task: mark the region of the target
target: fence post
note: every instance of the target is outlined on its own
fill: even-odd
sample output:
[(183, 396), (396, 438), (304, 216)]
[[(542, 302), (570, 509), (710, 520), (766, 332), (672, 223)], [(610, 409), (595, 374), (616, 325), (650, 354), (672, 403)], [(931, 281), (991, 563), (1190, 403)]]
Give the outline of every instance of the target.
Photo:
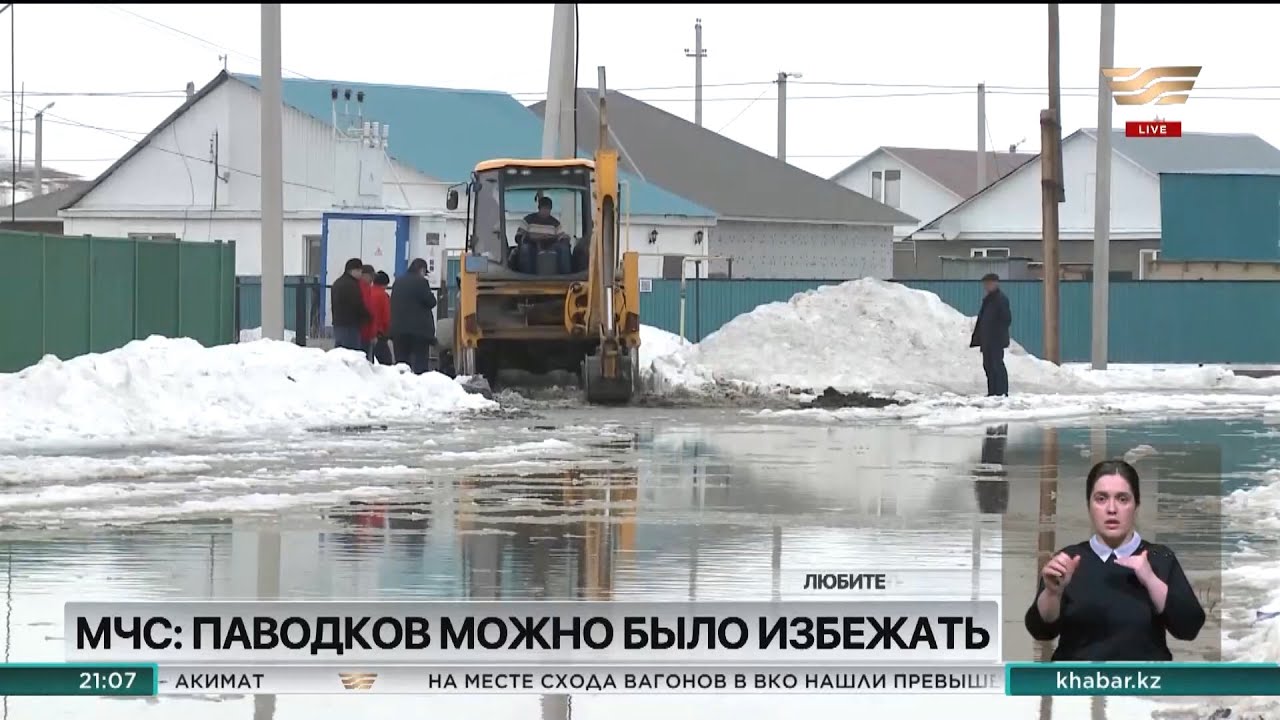
[(234, 342), (238, 343), (239, 341), (241, 326), (241, 304), (240, 300), (241, 294), (241, 280), (239, 276), (235, 276), (233, 283), (234, 300), (233, 309), (233, 317), (234, 327), (232, 335)]
[(139, 240), (132, 240), (133, 250), (133, 289), (132, 293), (133, 305), (133, 311), (132, 315), (133, 323), (133, 339), (139, 339), (139, 302), (138, 291), (140, 283), (139, 272), (140, 265), (139, 260)]
[(176, 266), (177, 296), (176, 300), (177, 312), (175, 337), (183, 337), (182, 330), (183, 300), (182, 267), (182, 251), (183, 241), (177, 239), (176, 244)]
[(304, 279), (294, 283), (295, 305), (295, 344), (305, 348), (307, 344), (307, 316), (308, 304), (306, 300), (308, 285)]
[(700, 291), (702, 278), (701, 273), (701, 260), (694, 260), (695, 270), (695, 335), (697, 339), (695, 342), (701, 342), (702, 338), (701, 329), (701, 322), (702, 312)]
[(90, 234), (87, 238), (87, 277), (88, 299), (87, 317), (88, 339), (86, 353), (94, 353), (94, 314), (93, 310), (95, 305), (94, 262), (94, 237)]
[(47, 329), (48, 299), (47, 286), (48, 282), (47, 265), (47, 236), (41, 232), (41, 310), (41, 359), (47, 354)]

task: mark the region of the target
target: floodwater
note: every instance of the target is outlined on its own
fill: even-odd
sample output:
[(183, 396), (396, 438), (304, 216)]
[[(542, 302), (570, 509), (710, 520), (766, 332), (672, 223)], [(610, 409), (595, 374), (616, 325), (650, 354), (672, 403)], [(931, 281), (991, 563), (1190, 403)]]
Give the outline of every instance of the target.
[[(1006, 610), (1005, 659), (1036, 657), (1020, 622), (1043, 551), (1085, 537), (1083, 475), (1095, 457), (1129, 455), (1144, 473), (1142, 526), (1147, 535), (1176, 548), (1220, 625), (1180, 652), (1187, 658), (1266, 656), (1247, 620), (1270, 589), (1247, 578), (1270, 577), (1252, 568), (1219, 569), (1241, 541), (1274, 559), (1274, 542), (1229, 513), (1216, 498), (1255, 485), (1280, 450), (1280, 439), (1268, 426), (1244, 420), (1142, 421), (1069, 427), (1009, 426), (919, 429), (905, 426), (763, 421), (737, 411), (557, 409), (500, 420), (471, 421), (440, 429), (318, 433), (304, 441), (193, 445), (84, 457), (0, 458), (0, 573), (5, 574), (4, 661), (55, 662), (63, 660), (62, 607), (67, 600), (248, 599), (772, 599), (813, 597), (801, 589), (806, 572), (889, 571), (909, 580), (911, 594), (942, 598), (1017, 598)], [(257, 720), (412, 717), (540, 720), (729, 717), (749, 720), (803, 716), (837, 719), (866, 711), (915, 717), (1121, 720), (1169, 712), (1173, 706), (1138, 699), (836, 696), (299, 696), (135, 699), (6, 698), (1, 720), (112, 719)], [(1054, 532), (1038, 534), (1037, 518), (1047, 510)]]

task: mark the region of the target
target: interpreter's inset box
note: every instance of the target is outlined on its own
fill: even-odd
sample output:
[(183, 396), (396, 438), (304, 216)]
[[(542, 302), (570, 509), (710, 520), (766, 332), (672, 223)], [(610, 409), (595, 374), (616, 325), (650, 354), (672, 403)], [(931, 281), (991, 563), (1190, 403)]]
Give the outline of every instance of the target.
[[(1165, 646), (1175, 662), (1222, 661), (1222, 452), (1216, 444), (1167, 443), (1122, 426), (1115, 428), (1045, 428), (1033, 448), (1022, 448), (1017, 456), (1025, 462), (1005, 467), (1014, 498), (1004, 521), (1002, 539), (1004, 659), (1013, 662), (1058, 661), (1162, 661)], [(1043, 585), (1047, 564), (1050, 596), (1028, 617)], [(1095, 464), (1108, 461), (1119, 461), (1103, 469), (1091, 490), (1087, 481)]]

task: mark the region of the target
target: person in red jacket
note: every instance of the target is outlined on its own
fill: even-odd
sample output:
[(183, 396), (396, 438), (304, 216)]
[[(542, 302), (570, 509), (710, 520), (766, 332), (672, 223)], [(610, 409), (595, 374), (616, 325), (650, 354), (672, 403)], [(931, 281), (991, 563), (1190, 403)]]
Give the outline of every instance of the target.
[(380, 271), (376, 274), (371, 295), (372, 302), (371, 306), (375, 335), (372, 353), (374, 361), (379, 364), (390, 366), (395, 364), (389, 339), (390, 323), (390, 298), (387, 291), (390, 284), (390, 279), (387, 273)]
[(375, 300), (374, 295), (375, 291), (374, 282), (376, 278), (376, 271), (372, 265), (363, 265), (360, 284), (362, 300), (368, 312), (369, 319), (360, 327), (360, 339), (367, 358), (372, 362), (374, 347), (377, 336), (376, 321), (374, 313)]

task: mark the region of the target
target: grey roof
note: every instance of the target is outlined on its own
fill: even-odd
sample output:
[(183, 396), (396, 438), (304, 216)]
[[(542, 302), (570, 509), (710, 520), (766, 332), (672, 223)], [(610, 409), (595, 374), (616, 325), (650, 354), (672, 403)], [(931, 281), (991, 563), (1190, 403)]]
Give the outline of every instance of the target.
[(978, 151), (965, 150), (895, 147), (884, 147), (880, 149), (900, 159), (962, 198), (970, 197), (991, 183), (999, 180), (1036, 155), (1028, 153), (987, 152), (987, 162), (988, 182), (980, 185), (977, 178)]
[[(1280, 169), (1280, 150), (1253, 134), (1184, 133), (1180, 138), (1128, 138), (1124, 130), (1113, 129), (1111, 138), (1113, 154), (1126, 158), (1154, 175), (1165, 173), (1205, 173), (1217, 171), (1240, 172), (1239, 167), (1253, 168), (1243, 174), (1261, 174), (1258, 172)], [(934, 229), (940, 220), (981, 197), (1013, 174), (1012, 172), (921, 226), (920, 230)], [(1064, 145), (1082, 135), (1097, 140), (1097, 129), (1085, 128), (1076, 131), (1062, 140)], [(1016, 169), (1032, 164), (1030, 159)]]
[[(1124, 131), (1112, 129), (1112, 150), (1154, 174), (1169, 172), (1201, 172), (1213, 170), (1248, 168), (1259, 169), (1280, 169), (1280, 150), (1253, 134), (1184, 133), (1180, 138), (1128, 138)], [(1079, 132), (1096, 139), (1096, 129), (1084, 129)]]
[[(76, 201), (90, 186), (91, 182), (82, 180), (68, 183), (65, 188), (33, 197), (18, 203), (13, 208), (12, 213), (19, 219), (45, 219), (56, 220), (59, 216), (59, 210), (67, 205)], [(0, 219), (10, 217), (9, 205), (0, 209)]]
[[(646, 180), (708, 208), (723, 217), (816, 221), (886, 225), (912, 224), (918, 220), (895, 209), (729, 139), (714, 132), (621, 93), (609, 92), (606, 112), (613, 142), (619, 150), (621, 165)], [(582, 152), (590, 154), (599, 126), (595, 90), (579, 90), (577, 128)], [(529, 108), (541, 117), (544, 113), (545, 101)]]

